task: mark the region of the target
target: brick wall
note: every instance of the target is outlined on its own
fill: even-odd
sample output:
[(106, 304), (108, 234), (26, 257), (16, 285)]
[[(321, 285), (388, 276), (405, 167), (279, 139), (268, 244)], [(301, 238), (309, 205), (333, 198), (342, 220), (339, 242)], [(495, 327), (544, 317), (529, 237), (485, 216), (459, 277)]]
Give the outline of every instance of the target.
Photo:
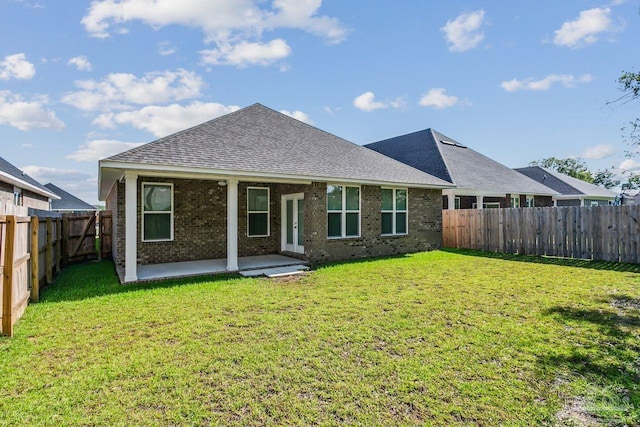
[[(105, 201), (105, 209), (112, 212), (112, 259), (116, 265), (124, 268), (124, 198), (124, 183), (116, 182), (111, 189)], [(120, 240), (119, 236), (123, 236)]]
[[(49, 210), (49, 201), (48, 197), (37, 194), (25, 189), (22, 190), (23, 200), (23, 206), (29, 208), (44, 210)], [(14, 204), (14, 186), (5, 182), (0, 182), (0, 200), (8, 204)]]

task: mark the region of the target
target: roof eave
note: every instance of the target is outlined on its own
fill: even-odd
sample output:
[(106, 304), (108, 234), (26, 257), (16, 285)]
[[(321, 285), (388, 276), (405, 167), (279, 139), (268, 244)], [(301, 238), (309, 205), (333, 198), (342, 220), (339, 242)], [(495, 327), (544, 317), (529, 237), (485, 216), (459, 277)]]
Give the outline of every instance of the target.
[(51, 199), (60, 200), (61, 198), (57, 195), (49, 191), (46, 191), (34, 185), (15, 177), (15, 176), (2, 171), (0, 171), (0, 178), (1, 180), (18, 187), (22, 188)]

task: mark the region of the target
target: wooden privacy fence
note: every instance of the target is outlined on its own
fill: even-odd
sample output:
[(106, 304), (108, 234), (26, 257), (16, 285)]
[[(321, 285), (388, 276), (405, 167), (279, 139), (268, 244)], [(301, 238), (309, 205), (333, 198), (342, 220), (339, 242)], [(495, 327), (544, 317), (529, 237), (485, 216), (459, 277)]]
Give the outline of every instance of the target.
[(617, 262), (640, 263), (640, 205), (613, 206), (503, 209), (461, 210), (443, 210), (443, 247), (474, 249), (486, 251), (532, 255), (542, 255), (569, 258), (601, 260)]
[(2, 335), (13, 336), (13, 326), (25, 311), (29, 299), (38, 302), (40, 285), (44, 283), (49, 284), (53, 282), (53, 274), (60, 271), (61, 251), (61, 218), (51, 218), (23, 217), (3, 214), (0, 218), (0, 268), (2, 275), (0, 282), (0, 289), (2, 296), (0, 303), (0, 312), (2, 316), (0, 322)]

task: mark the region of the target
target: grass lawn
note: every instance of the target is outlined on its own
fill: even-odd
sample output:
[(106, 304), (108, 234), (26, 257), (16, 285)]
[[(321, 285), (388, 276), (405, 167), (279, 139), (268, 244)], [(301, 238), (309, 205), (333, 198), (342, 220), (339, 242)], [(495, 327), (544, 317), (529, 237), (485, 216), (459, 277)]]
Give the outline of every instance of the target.
[(283, 280), (254, 279), (223, 276), (120, 287), (109, 261), (68, 267), (17, 324), (14, 339), (0, 338), (0, 425), (243, 424), (349, 424), (572, 425), (597, 421), (606, 425), (640, 425), (640, 268), (600, 263), (489, 255), (468, 251), (440, 251), (380, 260), (326, 266), (303, 278)]

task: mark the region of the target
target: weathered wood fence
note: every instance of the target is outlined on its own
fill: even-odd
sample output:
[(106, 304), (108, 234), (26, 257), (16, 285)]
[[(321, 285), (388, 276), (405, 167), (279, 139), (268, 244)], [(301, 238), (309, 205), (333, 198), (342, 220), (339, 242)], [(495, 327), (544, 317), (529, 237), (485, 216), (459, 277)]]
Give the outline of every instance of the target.
[(463, 210), (443, 210), (443, 247), (474, 249), (486, 251), (532, 255), (542, 255), (568, 258), (602, 260), (617, 262), (640, 263), (640, 205), (617, 206), (501, 209)]

